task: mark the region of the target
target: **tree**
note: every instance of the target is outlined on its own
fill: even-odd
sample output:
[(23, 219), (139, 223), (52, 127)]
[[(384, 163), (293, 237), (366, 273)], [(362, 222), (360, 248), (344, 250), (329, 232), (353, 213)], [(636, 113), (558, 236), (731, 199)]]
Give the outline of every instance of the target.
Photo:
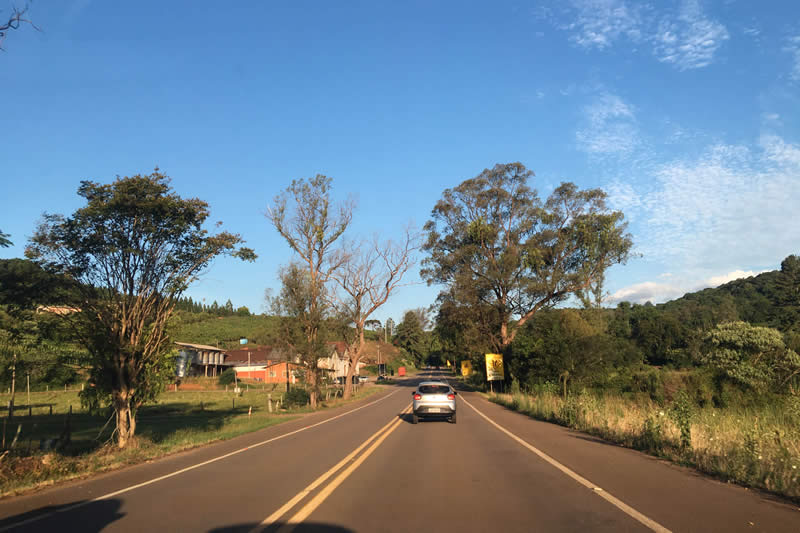
[(424, 332), (420, 323), (418, 314), (413, 309), (405, 312), (402, 322), (397, 327), (394, 339), (394, 343), (408, 353), (418, 365), (424, 360), (425, 352), (425, 343)]
[(373, 242), (367, 251), (362, 251), (364, 245), (346, 253), (338, 270), (332, 274), (332, 278), (340, 288), (340, 295), (334, 299), (348, 333), (353, 328), (353, 335), (348, 339), (349, 349), (349, 366), (343, 394), (344, 399), (350, 398), (352, 387), (352, 379), (360, 361), (365, 342), (364, 332), (370, 316), (386, 303), (392, 294), (400, 285), (404, 276), (414, 263), (413, 254), (417, 247), (416, 238), (408, 230), (401, 244)]
[(573, 183), (562, 183), (543, 204), (527, 183), (533, 174), (519, 163), (497, 165), (443, 193), (432, 212), (432, 219), (425, 226), (427, 240), (423, 248), (431, 255), (423, 261), (422, 276), (431, 284), (444, 284), (448, 299), (471, 306), (488, 305), (495, 311), (491, 342), (499, 350), (505, 350), (515, 338), (517, 331), (540, 310), (554, 306), (580, 291), (585, 291), (600, 279), (609, 266), (627, 261), (632, 244), (621, 212), (607, 210), (605, 202), (606, 194), (600, 189), (580, 190)]
[(9, 238), (10, 236), (11, 235), (3, 233), (1, 229), (0, 232), (0, 247), (9, 247), (13, 245)]
[(738, 321), (720, 324), (705, 336), (705, 348), (702, 358), (702, 362), (711, 366), (722, 376), (746, 388), (761, 392), (771, 389), (782, 393), (788, 387), (794, 393), (800, 373), (800, 355), (785, 346), (780, 332), (771, 328), (753, 326), (745, 322)]
[(389, 342), (393, 335), (394, 334), (395, 324), (394, 320), (390, 317), (386, 319), (384, 326), (384, 342)]
[(777, 321), (784, 329), (792, 329), (798, 326), (798, 322), (800, 322), (800, 257), (796, 255), (790, 255), (782, 261), (780, 270), (777, 274), (774, 285), (776, 294), (776, 301), (779, 318)]
[(0, 50), (4, 50), (2, 46), (9, 31), (10, 30), (17, 30), (22, 24), (28, 24), (38, 31), (40, 29), (35, 26), (31, 20), (25, 18), (28, 8), (27, 4), (24, 8), (20, 9), (12, 6), (12, 12), (7, 22), (4, 23), (0, 23)]
[(171, 188), (169, 178), (157, 169), (152, 174), (118, 178), (110, 185), (83, 181), (77, 191), (87, 202), (70, 217), (45, 214), (26, 251), (26, 255), (51, 270), (76, 279), (79, 296), (72, 304), (81, 311), (66, 316), (91, 355), (90, 386), (84, 392), (83, 400), (92, 405), (109, 400), (116, 414), (116, 438), (118, 447), (123, 449), (135, 433), (137, 409), (144, 403), (153, 400), (174, 372), (169, 363), (169, 342), (166, 327), (177, 300), (191, 283), (220, 255), (232, 255), (245, 260), (255, 260), (255, 253), (247, 248), (237, 248), (242, 242), (240, 236), (226, 232), (210, 234), (202, 227), (209, 215), (208, 204), (198, 199), (182, 199)]
[[(306, 358), (307, 381), (310, 386), (310, 401), (312, 408), (316, 408), (319, 386), (317, 360), (321, 355), (317, 348), (324, 345), (324, 335), (321, 335), (322, 322), (327, 313), (326, 287), (331, 275), (342, 263), (344, 255), (333, 253), (335, 244), (348, 227), (352, 219), (353, 205), (350, 201), (335, 205), (330, 204), (331, 178), (319, 174), (310, 180), (296, 180), (281, 194), (276, 197), (267, 214), (269, 220), (299, 258), (299, 262), (286, 271), (287, 280), (307, 292), (303, 306), (294, 307), (297, 318), (301, 321), (305, 347), (310, 352), (300, 355)], [(302, 277), (297, 271), (301, 263), (305, 273)]]

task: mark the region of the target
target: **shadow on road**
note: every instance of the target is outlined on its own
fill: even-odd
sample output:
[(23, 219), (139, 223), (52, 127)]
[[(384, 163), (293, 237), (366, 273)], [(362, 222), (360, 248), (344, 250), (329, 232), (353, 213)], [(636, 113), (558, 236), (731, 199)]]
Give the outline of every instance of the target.
[[(293, 532), (298, 533), (355, 533), (351, 529), (335, 525), (315, 522), (304, 522), (294, 527)], [(246, 533), (251, 531), (259, 525), (252, 523), (244, 523), (209, 530), (209, 533)], [(265, 529), (260, 530), (271, 533), (277, 531), (286, 524), (282, 522), (277, 522)]]
[[(114, 499), (109, 499), (87, 503), (79, 502), (58, 506), (43, 507), (32, 511), (0, 520), (0, 530), (10, 529), (15, 532), (37, 532), (48, 531), (71, 532), (97, 532), (101, 531), (110, 524), (126, 516), (120, 510), (122, 504), (120, 500)], [(69, 520), (65, 514), (69, 512)], [(41, 519), (33, 520), (40, 516)], [(29, 520), (33, 521), (24, 523)]]

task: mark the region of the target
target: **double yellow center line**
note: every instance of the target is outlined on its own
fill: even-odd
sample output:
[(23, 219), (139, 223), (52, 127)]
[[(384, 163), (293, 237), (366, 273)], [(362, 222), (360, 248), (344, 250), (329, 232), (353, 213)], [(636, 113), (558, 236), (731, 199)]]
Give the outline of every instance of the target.
[[(323, 484), (337, 472), (350, 463), (335, 479), (309, 501), (298, 511), (286, 521), (284, 525), (279, 529), (279, 533), (289, 533), (323, 503), (342, 482), (350, 476), (403, 421), (402, 416), (410, 412), (411, 404), (400, 412), (397, 418), (392, 420), (368, 438), (338, 463), (316, 479), (269, 516), (253, 529), (251, 533), (263, 531), (275, 523), (303, 500), (307, 496)], [(366, 448), (365, 452), (358, 456)]]

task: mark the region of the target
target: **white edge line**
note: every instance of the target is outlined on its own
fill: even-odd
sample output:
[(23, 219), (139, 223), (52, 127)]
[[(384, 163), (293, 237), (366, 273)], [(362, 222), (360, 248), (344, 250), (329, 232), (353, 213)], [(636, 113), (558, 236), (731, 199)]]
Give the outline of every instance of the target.
[(509, 431), (492, 420), (486, 415), (475, 407), (462, 396), (462, 400), (477, 413), (487, 421), (501, 431), (577, 482), (593, 491), (593, 493), (599, 496), (618, 508), (653, 531), (660, 533), (671, 533), (671, 531), (638, 511), (612, 495), (587, 479), (581, 476), (543, 452)]
[(395, 394), (398, 389), (372, 402), (338, 415), (304, 427), (234, 451), (153, 479), (88, 500), (81, 502), (44, 514), (0, 528), (0, 532), (6, 531), (36, 522), (60, 513), (68, 512), (95, 502), (111, 498), (118, 495), (161, 481), (249, 450), (284, 438), (321, 425), (350, 414), (375, 404)]

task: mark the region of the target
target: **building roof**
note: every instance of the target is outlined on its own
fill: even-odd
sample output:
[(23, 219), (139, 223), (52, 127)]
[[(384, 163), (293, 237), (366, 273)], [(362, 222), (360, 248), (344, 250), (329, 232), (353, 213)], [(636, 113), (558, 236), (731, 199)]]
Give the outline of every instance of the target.
[(226, 351), (227, 356), (225, 361), (228, 363), (248, 362), (248, 360), (253, 364), (261, 364), (268, 363), (273, 360), (281, 359), (280, 353), (270, 346), (254, 346), (249, 348), (242, 348)]
[(187, 343), (179, 342), (175, 342), (175, 344), (184, 347), (196, 350), (224, 352), (224, 350), (217, 347), (199, 344)]
[(335, 348), (339, 355), (343, 355), (347, 352), (348, 348), (348, 346), (346, 342), (342, 341), (336, 341), (332, 342), (328, 342), (327, 344), (332, 347)]

